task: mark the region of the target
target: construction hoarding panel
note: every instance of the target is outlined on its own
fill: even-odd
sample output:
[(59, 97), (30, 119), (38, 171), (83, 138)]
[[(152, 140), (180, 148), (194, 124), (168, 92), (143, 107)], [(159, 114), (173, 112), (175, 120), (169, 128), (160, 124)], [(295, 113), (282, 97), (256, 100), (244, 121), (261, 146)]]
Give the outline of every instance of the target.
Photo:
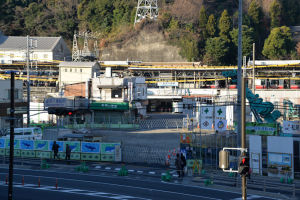
[(100, 153), (100, 143), (84, 142), (82, 142), (81, 145), (81, 152), (84, 153)]
[(283, 133), (288, 134), (300, 134), (300, 121), (283, 121)]

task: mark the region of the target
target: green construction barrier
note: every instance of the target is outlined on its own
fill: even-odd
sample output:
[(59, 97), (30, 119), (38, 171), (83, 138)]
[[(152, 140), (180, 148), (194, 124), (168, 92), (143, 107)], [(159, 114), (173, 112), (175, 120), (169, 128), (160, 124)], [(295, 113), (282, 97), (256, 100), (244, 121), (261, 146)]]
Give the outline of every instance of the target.
[(0, 155), (5, 155), (5, 149), (0, 149)]
[(35, 151), (31, 150), (21, 150), (21, 155), (22, 157), (26, 157), (35, 158), (35, 154), (36, 156)]
[[(20, 157), (21, 153), (20, 155), (20, 150), (16, 149), (14, 149), (14, 156), (16, 157)], [(11, 150), (7, 149), (6, 148), (5, 153), (8, 157), (10, 155), (10, 151)]]
[(101, 154), (101, 161), (114, 161), (115, 159), (115, 158), (114, 154)]
[(100, 154), (86, 153), (81, 153), (81, 160), (94, 161), (100, 161)]
[(49, 151), (36, 151), (36, 157), (39, 158), (45, 158), (50, 159), (51, 157), (51, 152)]
[(71, 153), (70, 159), (73, 160), (80, 160), (81, 156), (80, 157), (80, 153)]

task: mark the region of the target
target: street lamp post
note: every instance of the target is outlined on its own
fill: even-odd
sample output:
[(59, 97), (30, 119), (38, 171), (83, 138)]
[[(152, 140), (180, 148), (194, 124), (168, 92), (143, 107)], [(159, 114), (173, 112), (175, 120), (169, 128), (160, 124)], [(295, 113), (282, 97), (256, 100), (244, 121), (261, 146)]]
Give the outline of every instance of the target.
[[(30, 49), (36, 48), (37, 46), (37, 41), (32, 39), (27, 34), (27, 42), (26, 46), (27, 48), (26, 53), (26, 57), (27, 73), (27, 104), (28, 102), (27, 111), (27, 127), (31, 126), (30, 125), (30, 73), (29, 65), (30, 59)], [(36, 42), (34, 44), (33, 40), (34, 41)]]

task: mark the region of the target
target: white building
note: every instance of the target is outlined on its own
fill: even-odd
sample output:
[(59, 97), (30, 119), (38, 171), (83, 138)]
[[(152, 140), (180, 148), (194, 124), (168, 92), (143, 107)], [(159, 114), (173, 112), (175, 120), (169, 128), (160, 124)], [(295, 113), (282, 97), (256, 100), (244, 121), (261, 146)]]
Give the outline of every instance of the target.
[[(2, 132), (9, 128), (10, 124), (9, 115), (8, 111), (10, 107), (10, 80), (0, 80), (0, 132)], [(23, 82), (19, 80), (16, 80), (15, 83), (15, 112), (15, 119), (16, 117), (15, 123), (15, 127), (22, 127), (23, 123), (23, 113), (20, 113), (22, 109), (26, 114), (27, 104), (28, 103), (23, 100)]]
[[(53, 62), (58, 61), (71, 60), (71, 53), (67, 46), (62, 37), (30, 37), (34, 40), (33, 44), (36, 44), (36, 47), (30, 49), (30, 60), (40, 62)], [(27, 42), (27, 37), (21, 36), (6, 36), (0, 35), (0, 63), (4, 64), (8, 64), (14, 62), (21, 62), (26, 60)]]
[(100, 65), (96, 62), (61, 62), (59, 65), (59, 85), (60, 91), (65, 88), (64, 87), (64, 86), (73, 84), (78, 83), (86, 82), (90, 79), (99, 75), (100, 71)]

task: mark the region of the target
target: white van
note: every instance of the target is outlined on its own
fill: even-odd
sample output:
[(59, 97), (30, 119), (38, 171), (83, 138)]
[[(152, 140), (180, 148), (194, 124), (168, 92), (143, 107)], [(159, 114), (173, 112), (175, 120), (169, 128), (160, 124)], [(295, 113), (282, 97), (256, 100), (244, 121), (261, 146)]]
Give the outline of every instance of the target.
[[(41, 128), (37, 127), (31, 127), (29, 128), (14, 128), (14, 139), (32, 140), (37, 140), (42, 139), (42, 133)], [(8, 128), (8, 134), (4, 137), (8, 139), (10, 138), (10, 131)]]

